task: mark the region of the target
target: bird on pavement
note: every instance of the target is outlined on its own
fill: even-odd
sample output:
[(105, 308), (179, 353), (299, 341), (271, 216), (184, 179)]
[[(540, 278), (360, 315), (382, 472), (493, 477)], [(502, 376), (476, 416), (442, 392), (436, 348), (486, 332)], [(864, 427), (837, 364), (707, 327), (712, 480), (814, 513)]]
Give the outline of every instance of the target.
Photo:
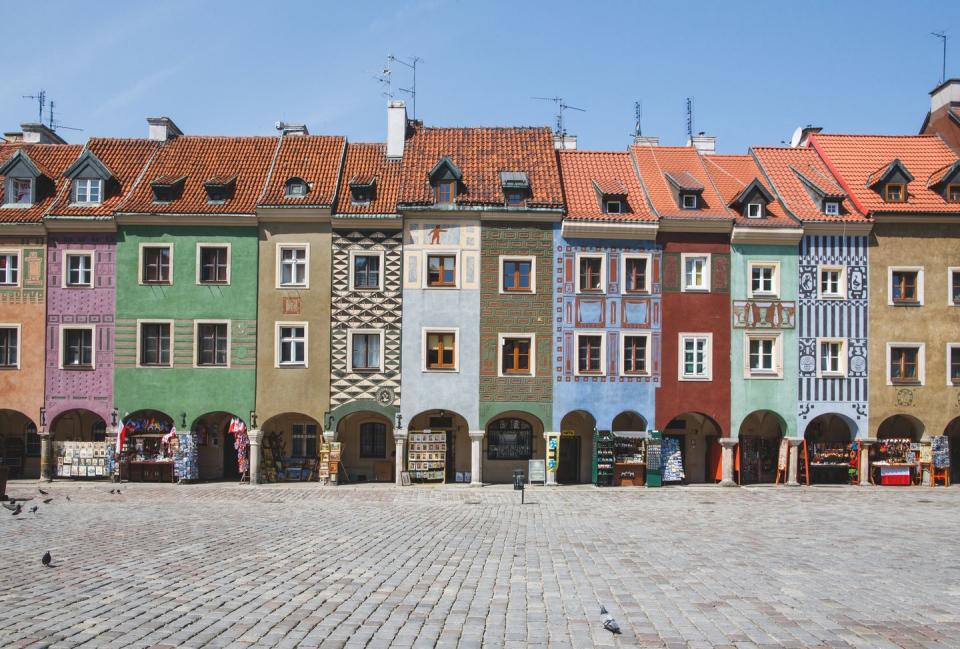
[(53, 498), (48, 498), (41, 501), (45, 504), (48, 504), (52, 502), (53, 500)]
[(71, 501), (71, 499), (69, 495), (66, 495), (65, 497), (67, 501)]
[(38, 505), (35, 505), (30, 508), (30, 512), (35, 515), (37, 513), (38, 509)]
[(11, 511), (15, 511), (17, 508), (15, 501), (11, 500), (10, 504), (6, 502), (2, 503), (3, 507)]
[(603, 628), (614, 634), (621, 634), (621, 629), (616, 621), (609, 613), (605, 607), (601, 604), (600, 611), (603, 618)]
[(22, 506), (18, 503), (12, 513), (13, 516), (16, 516), (20, 514), (22, 510)]
[(109, 493), (111, 494), (115, 494), (116, 493), (116, 489), (111, 489)]
[(46, 551), (42, 557), (42, 564), (46, 567), (50, 567), (52, 559), (51, 555), (49, 551)]
[(38, 487), (38, 490), (40, 494), (44, 495), (48, 495), (48, 492), (43, 490), (43, 489)]

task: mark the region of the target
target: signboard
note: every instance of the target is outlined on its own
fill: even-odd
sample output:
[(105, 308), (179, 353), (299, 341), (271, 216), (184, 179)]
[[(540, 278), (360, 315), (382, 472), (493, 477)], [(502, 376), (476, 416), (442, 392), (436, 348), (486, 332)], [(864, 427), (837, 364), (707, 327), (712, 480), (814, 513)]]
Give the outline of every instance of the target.
[(547, 470), (554, 473), (557, 472), (559, 460), (559, 444), (560, 436), (554, 433), (550, 433), (547, 437), (546, 464)]
[(949, 440), (947, 436), (935, 436), (931, 438), (931, 447), (934, 466), (939, 469), (945, 469), (950, 468), (950, 457)]
[(546, 479), (546, 461), (542, 459), (532, 459), (528, 461), (528, 482), (531, 484), (538, 482), (545, 485)]
[(650, 431), (646, 447), (646, 487), (662, 487), (661, 461), (661, 446), (662, 435), (660, 431)]
[(789, 446), (789, 439), (785, 437), (781, 439), (778, 456), (778, 470), (782, 472), (787, 470)]
[(401, 474), (401, 486), (411, 486), (412, 483), (409, 471), (402, 471)]
[(576, 435), (576, 431), (572, 430), (565, 430), (561, 431), (561, 436), (564, 437), (575, 437)]

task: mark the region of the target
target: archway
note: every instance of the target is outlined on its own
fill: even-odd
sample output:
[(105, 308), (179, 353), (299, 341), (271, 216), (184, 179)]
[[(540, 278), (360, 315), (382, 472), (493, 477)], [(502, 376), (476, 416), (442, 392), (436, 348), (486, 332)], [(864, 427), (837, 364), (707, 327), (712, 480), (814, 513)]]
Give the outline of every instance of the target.
[(169, 447), (163, 440), (174, 428), (174, 419), (162, 411), (145, 409), (126, 414), (122, 421), (125, 432), (125, 441), (121, 454), (121, 478), (139, 482), (165, 482), (172, 481), (174, 476), (173, 458)]
[(647, 423), (644, 417), (637, 413), (632, 411), (624, 411), (619, 414), (613, 419), (612, 426), (612, 432), (640, 432), (647, 431)]
[(37, 434), (36, 424), (26, 415), (18, 411), (6, 409), (0, 409), (0, 458), (4, 466), (8, 466), (8, 477), (12, 479), (31, 477), (39, 477), (40, 467), (40, 440)]
[(383, 414), (371, 411), (361, 411), (348, 414), (340, 419), (337, 424), (337, 439), (341, 444), (341, 471), (346, 473), (346, 482), (393, 482), (395, 474), (396, 450), (393, 433), (393, 422)]
[(471, 472), (471, 447), (468, 424), (465, 418), (456, 412), (440, 409), (421, 412), (412, 418), (408, 427), (408, 432), (413, 433), (428, 430), (437, 433), (442, 432), (446, 433), (446, 453), (445, 464), (446, 482), (470, 482)]
[[(246, 439), (246, 425), (242, 418), (226, 411), (217, 411), (204, 414), (193, 421), (191, 431), (196, 435), (198, 474), (200, 480), (238, 480), (247, 466), (249, 448)], [(242, 426), (241, 449), (236, 447), (237, 437), (231, 427), (233, 420), (237, 420)]]
[(482, 458), (482, 473), (483, 481), (489, 483), (512, 483), (513, 470), (521, 470), (527, 475), (530, 459), (545, 457), (544, 425), (536, 415), (521, 411), (507, 411), (492, 417), (486, 426), (485, 452)]
[(305, 473), (299, 469), (306, 468), (309, 473), (318, 459), (322, 433), (322, 426), (316, 419), (302, 413), (286, 412), (274, 415), (266, 419), (260, 428), (263, 432), (261, 448), (260, 479), (267, 482), (302, 478)]
[(722, 435), (720, 427), (713, 419), (704, 414), (696, 412), (687, 412), (674, 417), (664, 428), (661, 451), (663, 482), (668, 483), (716, 483), (722, 478), (720, 439)]
[(106, 433), (106, 423), (101, 416), (89, 410), (83, 409), (71, 409), (58, 414), (53, 420), (50, 427), (51, 438), (56, 441), (76, 441), (80, 442), (97, 441), (104, 441)]
[(952, 484), (960, 483), (960, 417), (957, 417), (948, 423), (944, 431), (944, 435), (948, 438), (950, 462), (950, 480)]
[(806, 454), (797, 459), (805, 468), (809, 467), (808, 479), (811, 484), (847, 484), (850, 480), (850, 450), (856, 428), (853, 422), (843, 415), (835, 413), (828, 413), (818, 416), (809, 422), (804, 433)]
[(878, 428), (877, 435), (877, 439), (881, 441), (893, 439), (909, 439), (913, 442), (919, 442), (923, 435), (924, 431), (924, 425), (920, 420), (910, 415), (900, 414), (895, 414), (883, 420)]
[(775, 481), (780, 441), (786, 430), (786, 422), (775, 412), (768, 410), (759, 410), (751, 413), (742, 421), (738, 434), (737, 463), (739, 467), (739, 484), (754, 484), (771, 483)]
[(591, 483), (592, 479), (593, 451), (593, 437), (596, 430), (596, 420), (591, 413), (581, 410), (569, 412), (561, 419), (561, 435), (558, 455), (557, 480), (559, 484)]

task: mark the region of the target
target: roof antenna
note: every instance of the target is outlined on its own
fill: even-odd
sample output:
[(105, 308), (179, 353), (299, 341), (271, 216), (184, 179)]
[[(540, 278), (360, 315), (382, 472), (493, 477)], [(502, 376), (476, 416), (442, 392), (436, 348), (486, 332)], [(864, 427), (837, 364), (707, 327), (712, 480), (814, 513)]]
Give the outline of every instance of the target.
[(374, 75), (374, 79), (380, 83), (382, 89), (381, 93), (386, 99), (391, 100), (393, 99), (392, 86), (390, 63), (391, 57), (388, 57), (388, 61), (380, 73)]
[(83, 131), (83, 129), (64, 125), (54, 118), (55, 101), (51, 100), (50, 103), (50, 107), (48, 113), (48, 125), (51, 131), (55, 131), (58, 129), (64, 129), (78, 131)]
[(689, 96), (686, 100), (686, 127), (688, 138), (688, 142), (692, 142), (694, 130), (693, 105), (693, 98)]
[(946, 55), (947, 39), (947, 35), (945, 31), (941, 31), (939, 32), (930, 32), (934, 37), (939, 38), (942, 42), (942, 67), (940, 79), (941, 85), (945, 80)]
[(638, 138), (642, 136), (642, 116), (643, 112), (642, 105), (642, 101), (634, 101), (634, 112), (635, 124), (634, 131), (632, 135), (634, 139)]
[(38, 122), (42, 124), (43, 122), (43, 114), (46, 104), (46, 91), (41, 88), (36, 95), (26, 95), (21, 97), (26, 99), (36, 100), (38, 104)]
[(555, 127), (556, 134), (562, 137), (566, 137), (566, 132), (564, 126), (563, 112), (568, 109), (584, 112), (587, 110), (564, 103), (563, 98), (555, 96), (556, 97), (530, 97), (536, 100), (552, 101), (558, 106), (558, 111), (555, 117), (556, 129)]
[(416, 73), (417, 63), (424, 61), (419, 57), (414, 55), (407, 61), (390, 54), (388, 57), (388, 62), (397, 62), (411, 69), (413, 74), (412, 88), (398, 88), (403, 92), (407, 93), (411, 95), (413, 106), (412, 116), (415, 121), (416, 117)]

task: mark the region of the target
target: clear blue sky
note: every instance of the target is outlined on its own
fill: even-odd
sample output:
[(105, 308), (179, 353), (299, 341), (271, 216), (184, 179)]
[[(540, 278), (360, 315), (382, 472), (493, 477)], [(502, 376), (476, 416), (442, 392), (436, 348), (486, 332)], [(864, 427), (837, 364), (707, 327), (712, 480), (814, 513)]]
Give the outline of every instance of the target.
[[(187, 134), (270, 134), (277, 119), (306, 122), (312, 133), (346, 134), (352, 141), (379, 141), (385, 137), (385, 101), (374, 77), (389, 54), (422, 56), (418, 77), (418, 115), (429, 125), (552, 125), (553, 105), (529, 97), (559, 95), (587, 113), (568, 113), (568, 130), (580, 137), (580, 148), (623, 150), (630, 140), (634, 100), (643, 100), (645, 134), (659, 135), (664, 144), (685, 143), (685, 96), (695, 97), (695, 129), (717, 135), (721, 152), (741, 152), (753, 144), (778, 144), (799, 125), (813, 123), (834, 132), (912, 133), (918, 131), (940, 72), (940, 43), (928, 33), (945, 28), (952, 39), (948, 49), (947, 76), (960, 76), (960, 1), (915, 2), (651, 2), (443, 0), (316, 2), (179, 1), (175, 2), (65, 2), (48, 0), (16, 15), (17, 22), (37, 21), (37, 28), (8, 28), (2, 41), (6, 64), (0, 83), (0, 127), (5, 131), (36, 117), (36, 106), (21, 96), (45, 87), (65, 125), (84, 127), (84, 132), (60, 131), (71, 142), (91, 136), (143, 136), (148, 115), (170, 115)], [(395, 64), (395, 86), (409, 83), (408, 70)]]

